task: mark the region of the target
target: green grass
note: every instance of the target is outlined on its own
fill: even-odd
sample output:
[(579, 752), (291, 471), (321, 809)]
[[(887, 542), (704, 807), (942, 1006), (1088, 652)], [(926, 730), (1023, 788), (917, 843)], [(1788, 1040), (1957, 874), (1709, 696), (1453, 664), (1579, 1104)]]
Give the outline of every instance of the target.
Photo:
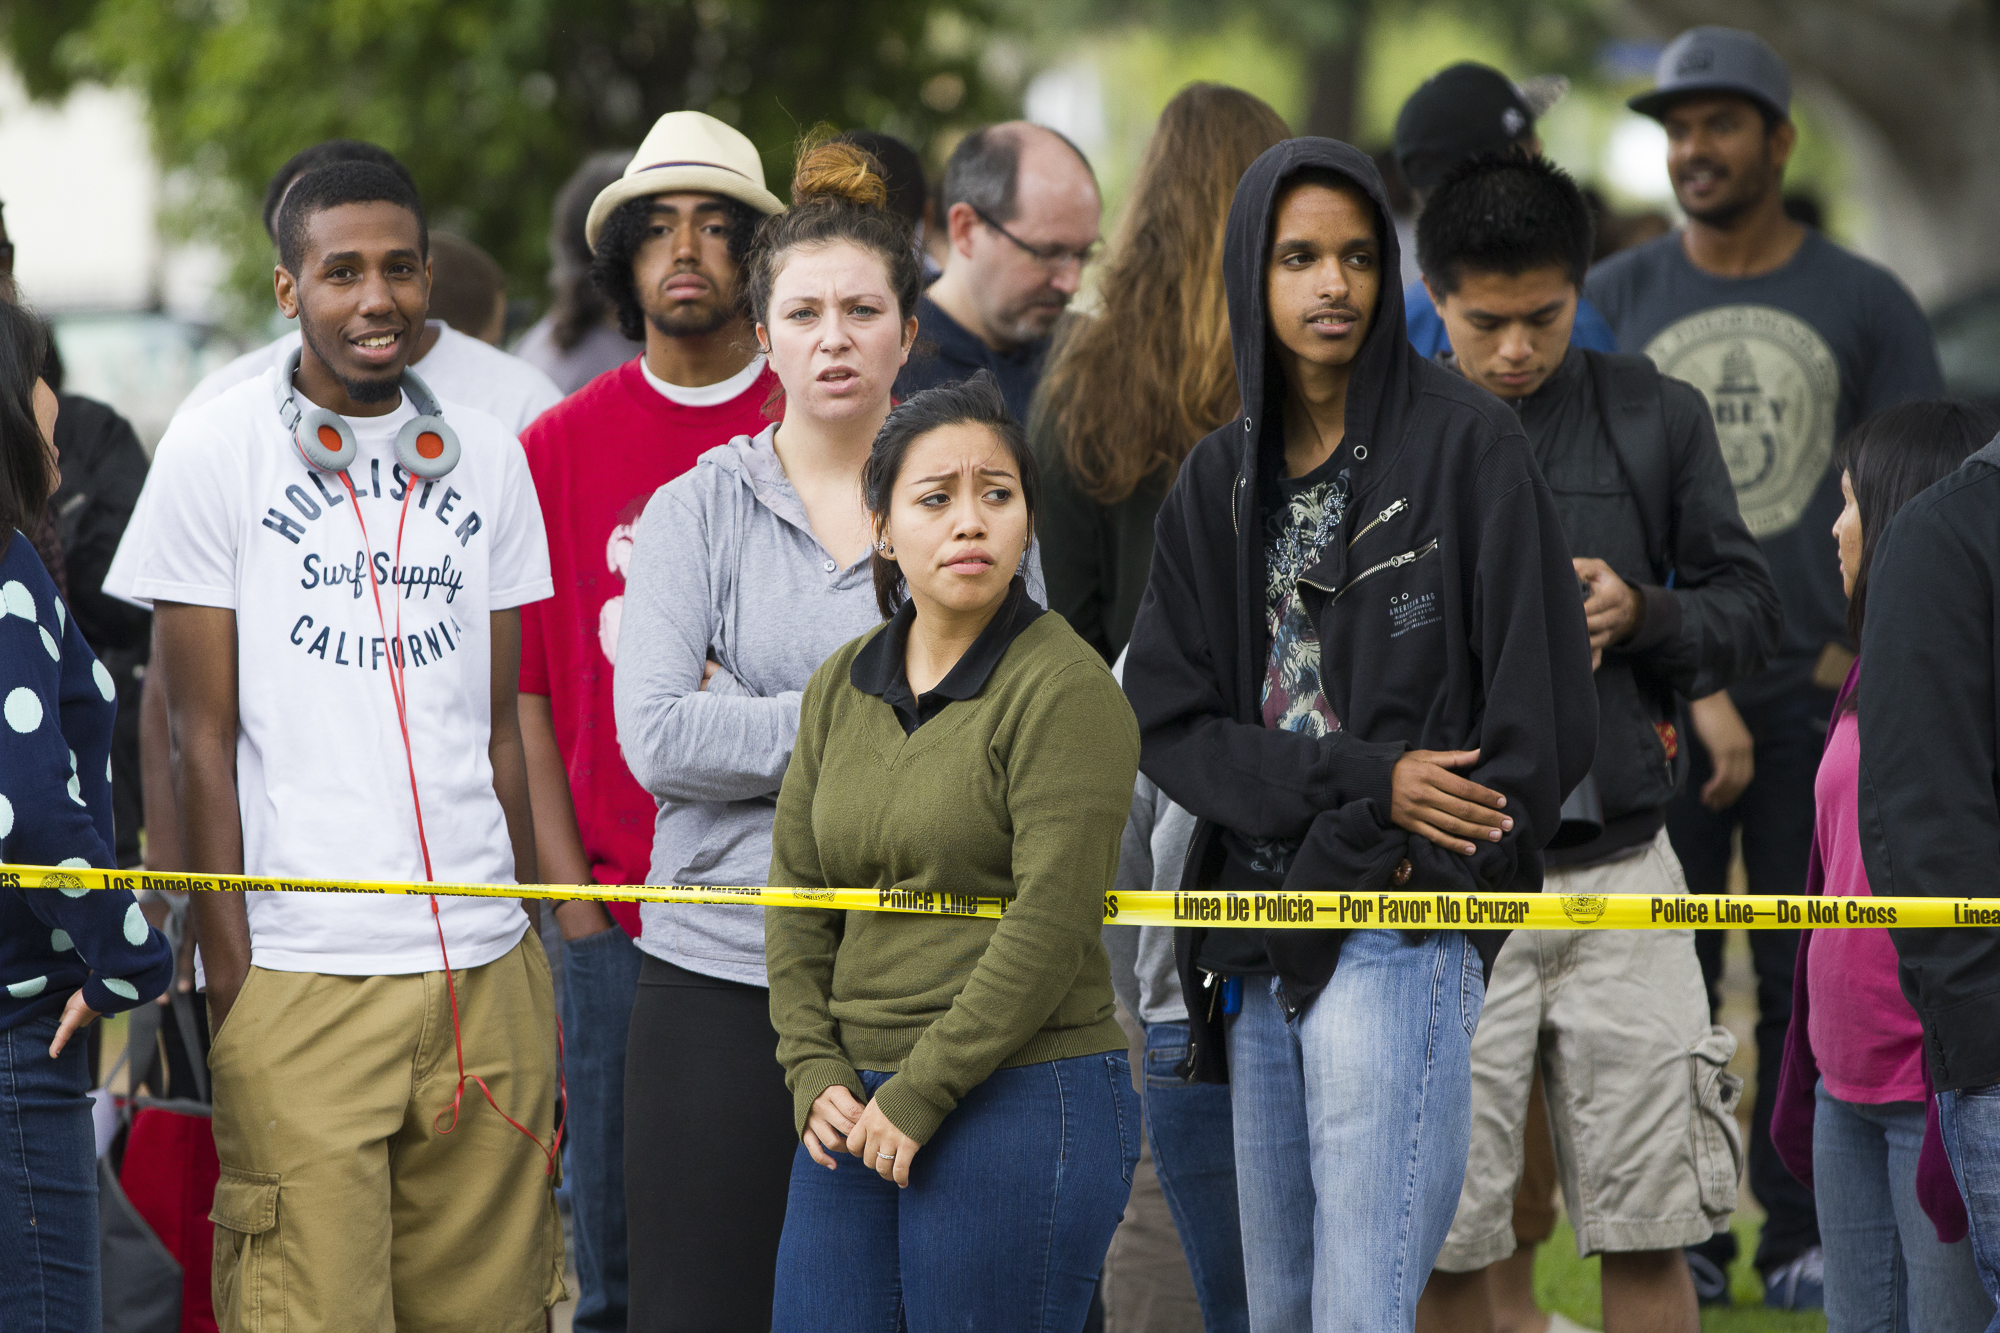
[[(1763, 1307), (1761, 1282), (1751, 1263), (1761, 1219), (1753, 1214), (1738, 1211), (1733, 1223), (1741, 1255), (1731, 1274), (1735, 1305), (1703, 1309), (1701, 1326), (1705, 1333), (1825, 1333), (1826, 1321), (1820, 1312), (1780, 1312)], [(1543, 1309), (1560, 1312), (1590, 1328), (1602, 1328), (1598, 1260), (1577, 1258), (1573, 1233), (1566, 1220), (1561, 1220), (1550, 1240), (1539, 1249), (1536, 1262), (1536, 1296)]]

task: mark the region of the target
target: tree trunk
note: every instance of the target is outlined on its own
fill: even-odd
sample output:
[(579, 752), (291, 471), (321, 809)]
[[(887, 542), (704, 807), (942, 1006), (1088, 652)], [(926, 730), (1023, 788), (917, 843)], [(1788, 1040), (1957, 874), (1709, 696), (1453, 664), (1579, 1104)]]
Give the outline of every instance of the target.
[(1338, 37), (1314, 45), (1306, 54), (1305, 69), (1309, 92), (1304, 134), (1351, 142), (1358, 129), (1358, 107), (1365, 44), (1372, 0), (1349, 0)]
[(1698, 23), (1717, 23), (1757, 31), (1784, 55), (1797, 87), (1845, 145), (1867, 222), (1857, 248), (1895, 271), (1925, 304), (1935, 304), (2000, 276), (2000, 249), (1992, 242), (1994, 219), (2000, 215), (2000, 157), (1991, 132), (2000, 122), (2000, 28), (1984, 0), (1630, 0), (1666, 36)]

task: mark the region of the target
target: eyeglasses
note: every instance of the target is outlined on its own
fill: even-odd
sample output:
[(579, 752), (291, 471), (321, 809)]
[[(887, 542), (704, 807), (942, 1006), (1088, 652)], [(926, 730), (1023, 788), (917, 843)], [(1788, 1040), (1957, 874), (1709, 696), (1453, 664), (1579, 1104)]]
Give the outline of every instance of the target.
[(1031, 244), (1019, 238), (977, 206), (968, 205), (979, 219), (1047, 269), (1054, 271), (1073, 263), (1081, 267), (1090, 265), (1102, 252), (1102, 241), (1094, 241), (1080, 249), (1057, 246), (1039, 246)]

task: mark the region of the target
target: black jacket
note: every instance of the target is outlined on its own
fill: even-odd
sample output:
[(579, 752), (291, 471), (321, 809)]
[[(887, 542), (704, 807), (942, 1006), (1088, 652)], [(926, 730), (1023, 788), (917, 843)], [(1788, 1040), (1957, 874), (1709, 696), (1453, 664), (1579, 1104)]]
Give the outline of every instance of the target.
[(1706, 402), (1694, 387), (1662, 375), (1642, 356), (1612, 356), (1573, 347), (1542, 387), (1516, 405), (1573, 556), (1602, 559), (1642, 596), (1642, 619), (1633, 637), (1608, 649), (1595, 675), (1600, 732), (1592, 773), (1602, 806), (1605, 834), (1592, 843), (1547, 853), (1550, 866), (1588, 864), (1653, 838), (1684, 772), (1676, 697), (1701, 698), (1757, 672), (1777, 646), (1783, 625), (1780, 601), (1761, 549), (1744, 524)]
[[(2000, 522), (2000, 439), (1995, 439), (1955, 472), (1908, 503), (1886, 527), (1871, 565), (1859, 679), (1859, 835), (1872, 893), (1879, 896), (2000, 897)], [(1940, 1092), (2000, 1083), (2000, 931), (1986, 925), (1893, 930), (1903, 990), (1922, 1021), (1932, 1080)]]
[[(1244, 415), (1202, 441), (1187, 459), (1160, 512), (1149, 584), (1134, 625), (1123, 682), (1141, 725), (1142, 771), (1200, 819), (1183, 882), (1190, 889), (1211, 885), (1219, 857), (1217, 824), (1256, 838), (1302, 838), (1286, 883), (1292, 889), (1380, 891), (1407, 858), (1413, 890), (1536, 891), (1562, 799), (1588, 769), (1596, 742), (1596, 702), (1579, 591), (1553, 504), (1514, 414), (1495, 398), (1418, 356), (1405, 337), (1398, 250), (1380, 179), (1368, 157), (1337, 141), (1299, 137), (1265, 151), (1239, 183), (1226, 231), (1225, 279)], [(1344, 728), (1322, 739), (1261, 726), (1258, 701), (1267, 663), (1259, 477), (1282, 465), (1282, 374), (1268, 349), (1262, 278), (1277, 193), (1288, 176), (1317, 166), (1354, 179), (1376, 203), (1383, 275), (1378, 303), (1348, 386), (1345, 446), (1354, 462), (1347, 521), (1300, 586), (1320, 641), (1322, 689)], [(1484, 749), (1471, 778), (1506, 793), (1514, 830), (1469, 858), (1446, 851), (1390, 823), (1391, 769), (1406, 749)], [(1306, 1006), (1333, 974), (1344, 933), (1330, 930), (1269, 930), (1265, 943), (1291, 1012)], [(1218, 1017), (1194, 967), (1199, 932), (1184, 929), (1176, 939), (1192, 1027), (1191, 1061), (1196, 1078), (1225, 1078)], [(1474, 932), (1489, 965), (1505, 932)]]

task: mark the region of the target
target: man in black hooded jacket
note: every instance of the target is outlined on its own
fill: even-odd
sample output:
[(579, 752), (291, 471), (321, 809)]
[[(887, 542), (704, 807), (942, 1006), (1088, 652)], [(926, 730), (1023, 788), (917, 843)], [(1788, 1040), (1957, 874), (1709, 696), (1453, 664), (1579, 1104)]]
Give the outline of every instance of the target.
[[(1553, 503), (1515, 416), (1497, 400), (1418, 356), (1404, 336), (1397, 245), (1380, 179), (1366, 155), (1329, 139), (1298, 138), (1269, 149), (1242, 178), (1227, 225), (1225, 274), (1243, 415), (1192, 451), (1160, 512), (1151, 576), (1130, 643), (1124, 684), (1141, 726), (1143, 772), (1199, 819), (1183, 882), (1186, 889), (1536, 891), (1564, 796), (1589, 769), (1596, 742), (1596, 700), (1581, 596)], [(1407, 1329), (1458, 1202), (1470, 1130), (1469, 1045), (1502, 931), (1364, 929), (1182, 930), (1176, 945), (1190, 1012), (1190, 1075), (1231, 1084), (1251, 1326), (1260, 1330)]]

